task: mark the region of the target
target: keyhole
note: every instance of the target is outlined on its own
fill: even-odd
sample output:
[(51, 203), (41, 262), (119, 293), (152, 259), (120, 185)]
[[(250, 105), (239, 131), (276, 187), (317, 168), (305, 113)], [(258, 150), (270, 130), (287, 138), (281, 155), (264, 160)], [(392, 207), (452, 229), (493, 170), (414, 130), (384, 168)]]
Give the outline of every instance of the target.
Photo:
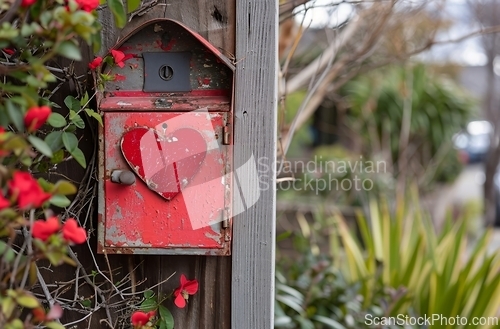
[(172, 67), (167, 65), (162, 65), (159, 70), (159, 75), (162, 80), (168, 81), (172, 79), (174, 73)]

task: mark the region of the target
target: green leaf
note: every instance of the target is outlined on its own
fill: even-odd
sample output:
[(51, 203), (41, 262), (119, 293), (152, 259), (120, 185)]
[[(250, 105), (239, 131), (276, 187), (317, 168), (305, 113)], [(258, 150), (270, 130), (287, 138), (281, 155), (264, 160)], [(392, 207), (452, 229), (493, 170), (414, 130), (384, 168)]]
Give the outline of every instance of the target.
[(75, 114), (71, 119), (71, 122), (77, 127), (81, 129), (85, 128), (85, 123), (79, 114)]
[(53, 127), (56, 128), (60, 128), (66, 126), (67, 123), (66, 120), (61, 114), (53, 112), (49, 117), (47, 122)]
[(76, 267), (77, 265), (75, 261), (73, 259), (66, 255), (63, 255), (62, 259), (64, 263), (65, 263), (71, 266)]
[(46, 156), (50, 158), (53, 156), (52, 150), (50, 146), (45, 142), (41, 139), (33, 135), (29, 135), (28, 138), (29, 142), (41, 153)]
[(57, 182), (54, 187), (54, 192), (58, 194), (67, 195), (72, 195), (76, 193), (77, 191), (76, 187), (71, 183), (67, 181), (63, 180), (61, 180)]
[(284, 304), (297, 312), (297, 313), (302, 314), (304, 311), (302, 307), (296, 300), (296, 299), (289, 296), (283, 295), (278, 295), (277, 297), (276, 295), (276, 300)]
[(174, 327), (174, 319), (171, 312), (167, 308), (162, 305), (160, 305), (159, 308), (159, 313), (161, 318), (165, 323), (165, 328), (169, 329), (173, 329)]
[(47, 143), (53, 152), (60, 150), (63, 146), (62, 136), (63, 132), (61, 131), (54, 131), (50, 133), (45, 137), (45, 143)]
[(324, 324), (330, 328), (337, 329), (345, 329), (345, 327), (338, 322), (332, 319), (328, 318), (324, 316), (318, 315), (316, 315), (312, 317), (312, 319), (323, 324)]
[(26, 83), (30, 86), (36, 88), (47, 88), (47, 84), (43, 81), (31, 75), (28, 75), (26, 78)]
[(130, 13), (139, 8), (140, 4), (141, 4), (141, 0), (127, 0), (127, 12)]
[[(71, 112), (72, 111), (76, 112), (79, 111), (81, 106), (79, 101), (74, 97), (70, 95), (64, 99), (64, 103), (68, 108)], [(71, 113), (70, 111), (70, 113), (70, 121), (76, 113)]]
[(76, 149), (78, 148), (78, 140), (76, 136), (74, 134), (66, 132), (63, 132), (62, 135), (62, 141), (65, 148), (71, 153)]
[(22, 131), (24, 128), (24, 119), (22, 111), (17, 107), (9, 100), (8, 99), (5, 103), (7, 113), (11, 121), (18, 130)]
[(98, 121), (101, 126), (103, 126), (103, 123), (102, 118), (100, 114), (91, 109), (88, 108), (84, 110), (89, 116), (94, 118)]
[(124, 5), (122, 1), (123, 0), (107, 0), (108, 6), (112, 12), (114, 16), (115, 20), (115, 23), (118, 28), (122, 28), (125, 26), (126, 20), (126, 15)]
[(5, 329), (24, 329), (24, 325), (22, 321), (19, 319), (15, 319), (10, 322), (6, 324)]
[(45, 179), (41, 177), (37, 179), (38, 183), (42, 188), (45, 191), (49, 191), (53, 190), (54, 186), (55, 185)]
[(83, 300), (79, 303), (83, 306), (87, 308), (90, 308), (92, 305), (92, 301), (90, 299), (86, 299), (84, 300)]
[(89, 97), (88, 92), (85, 92), (84, 96), (80, 99), (80, 106), (82, 106), (82, 107), (89, 101)]
[(51, 163), (53, 164), (57, 164), (63, 161), (64, 159), (64, 152), (61, 148), (53, 153), (53, 157), (51, 159)]
[(22, 295), (17, 297), (16, 300), (18, 304), (24, 307), (32, 309), (38, 307), (39, 305), (39, 301), (33, 296), (26, 293), (25, 293)]
[(21, 28), (21, 34), (24, 38), (25, 37), (32, 35), (35, 31), (34, 27), (32, 25), (28, 24), (23, 24)]
[(60, 195), (53, 195), (49, 201), (50, 203), (51, 204), (56, 206), (62, 208), (69, 206), (71, 203), (71, 202), (66, 196)]
[(147, 312), (155, 310), (157, 308), (157, 304), (155, 300), (153, 299), (145, 299), (141, 304), (140, 308), (141, 310), (142, 311)]
[(53, 20), (52, 11), (48, 10), (43, 10), (40, 14), (39, 20), (42, 26), (42, 27), (47, 28), (51, 21)]
[(18, 152), (28, 146), (25, 139), (18, 135), (14, 135), (14, 136), (10, 138), (5, 142), (3, 144), (3, 149), (8, 150), (12, 150), (16, 152)]
[(45, 326), (50, 329), (65, 329), (63, 325), (57, 322), (53, 321), (51, 322), (45, 323)]
[(155, 293), (151, 290), (145, 290), (144, 293), (144, 298), (146, 299), (150, 299), (154, 294)]
[(70, 153), (77, 162), (84, 168), (86, 168), (86, 160), (84, 155), (82, 151), (78, 148), (77, 148), (70, 152)]
[(7, 262), (7, 264), (9, 264), (13, 262), (15, 260), (16, 256), (15, 252), (14, 251), (11, 247), (7, 245), (7, 243), (1, 240), (0, 241), (0, 255), (2, 255), (3, 260)]
[(80, 61), (82, 59), (80, 51), (80, 49), (74, 42), (70, 41), (63, 41), (58, 47), (56, 51), (58, 54), (72, 60)]

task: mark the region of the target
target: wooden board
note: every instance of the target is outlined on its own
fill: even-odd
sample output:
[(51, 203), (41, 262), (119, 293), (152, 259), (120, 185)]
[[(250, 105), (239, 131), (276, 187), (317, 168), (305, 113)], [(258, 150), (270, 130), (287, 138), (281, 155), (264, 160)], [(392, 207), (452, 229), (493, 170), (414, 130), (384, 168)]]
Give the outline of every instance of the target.
[[(259, 164), (265, 163), (269, 168), (273, 168), (276, 156), (277, 116), (277, 39), (278, 1), (266, 0), (255, 0), (251, 1), (237, 1), (236, 67), (235, 118), (235, 168), (241, 167), (252, 155)], [(257, 203), (235, 218), (233, 223), (232, 306), (232, 329), (273, 328), (274, 296), (275, 211), (275, 179), (274, 170), (261, 170), (265, 166), (258, 166), (259, 182), (266, 182), (261, 184), (248, 180), (246, 188), (260, 190), (260, 197)]]
[(235, 0), (200, 0), (196, 1), (174, 0), (158, 0), (157, 4), (150, 10), (140, 16), (136, 16), (126, 25), (124, 29), (120, 30), (115, 27), (111, 13), (107, 10), (103, 10), (100, 14), (103, 27), (103, 43), (100, 55), (106, 54), (111, 47), (114, 46), (121, 37), (126, 35), (145, 22), (151, 19), (164, 17), (178, 20), (197, 32), (219, 49), (228, 57), (234, 56), (235, 42), (235, 7)]

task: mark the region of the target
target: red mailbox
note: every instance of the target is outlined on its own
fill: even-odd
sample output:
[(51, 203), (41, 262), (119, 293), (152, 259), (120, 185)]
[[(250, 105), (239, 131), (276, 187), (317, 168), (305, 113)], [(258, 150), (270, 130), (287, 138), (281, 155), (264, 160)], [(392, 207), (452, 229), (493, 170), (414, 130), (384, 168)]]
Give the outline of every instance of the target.
[(199, 35), (176, 21), (163, 19), (149, 22), (133, 32), (114, 48), (126, 53), (125, 67), (112, 67), (110, 74), (115, 75), (115, 81), (106, 82), (104, 90), (98, 93), (98, 105), (105, 124), (100, 128), (99, 203), (98, 249), (101, 253), (184, 254), (229, 255), (231, 242), (232, 140), (232, 103), (234, 67), (228, 59)]

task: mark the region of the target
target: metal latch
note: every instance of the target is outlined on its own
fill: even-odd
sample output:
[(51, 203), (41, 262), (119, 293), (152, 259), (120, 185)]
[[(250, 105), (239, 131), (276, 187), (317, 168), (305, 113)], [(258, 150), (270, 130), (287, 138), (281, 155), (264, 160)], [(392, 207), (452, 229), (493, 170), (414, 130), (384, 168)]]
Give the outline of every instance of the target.
[(176, 53), (158, 52), (153, 53), (147, 52), (143, 53), (144, 65), (144, 84), (143, 91), (148, 92), (184, 92), (191, 91), (190, 72), (191, 52), (174, 52)]

